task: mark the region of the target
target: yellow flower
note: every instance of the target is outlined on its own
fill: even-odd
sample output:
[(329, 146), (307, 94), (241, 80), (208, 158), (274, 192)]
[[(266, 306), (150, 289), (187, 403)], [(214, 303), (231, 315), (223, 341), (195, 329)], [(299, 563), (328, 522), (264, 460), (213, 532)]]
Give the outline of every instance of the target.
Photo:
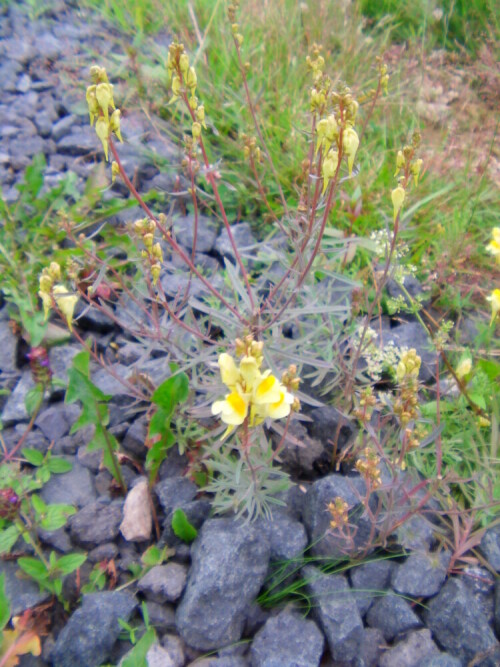
[(239, 382), (240, 374), (238, 369), (233, 358), (229, 354), (224, 353), (219, 356), (219, 360), (218, 360), (221, 376), (222, 382), (231, 389), (235, 387), (236, 383)]
[(490, 325), (492, 324), (500, 311), (500, 289), (494, 289), (489, 297), (486, 299), (491, 302), (492, 316), (491, 315)]
[(405, 199), (405, 191), (403, 187), (399, 186), (393, 190), (391, 194), (393, 204), (394, 212), (394, 221), (395, 221), (400, 211), (402, 206)]
[(461, 379), (470, 373), (472, 369), (472, 361), (470, 357), (466, 357), (460, 361), (455, 371), (458, 378)]
[(490, 242), (486, 247), (486, 251), (493, 255), (495, 258), (497, 263), (500, 264), (500, 227), (495, 227), (492, 231), (493, 238)]
[(355, 156), (359, 146), (359, 138), (356, 132), (352, 127), (348, 127), (344, 132), (343, 139), (343, 149), (345, 154), (348, 158), (348, 169), (349, 175), (351, 177), (355, 158)]
[(248, 405), (247, 398), (236, 391), (226, 395), (225, 400), (213, 402), (211, 410), (213, 415), (220, 415), (221, 419), (228, 427), (222, 437), (223, 440), (233, 431), (235, 427), (244, 423), (248, 413)]
[(57, 306), (65, 317), (69, 330), (72, 331), (72, 323), (75, 306), (79, 298), (77, 294), (71, 294), (65, 286), (60, 284), (54, 286), (53, 291), (53, 295)]
[(273, 403), (275, 403), (280, 400), (280, 389), (281, 385), (275, 376), (269, 374), (263, 378), (255, 388), (253, 399), (253, 402), (257, 405), (263, 405)]

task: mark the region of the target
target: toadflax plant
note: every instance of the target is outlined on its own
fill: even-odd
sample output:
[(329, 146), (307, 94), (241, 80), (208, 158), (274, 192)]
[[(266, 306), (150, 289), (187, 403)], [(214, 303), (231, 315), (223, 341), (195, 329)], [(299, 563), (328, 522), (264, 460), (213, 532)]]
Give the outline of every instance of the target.
[[(269, 241), (244, 254), (225, 209), (220, 190), (221, 174), (210, 154), (207, 136), (213, 126), (199, 92), (199, 80), (193, 63), (183, 45), (175, 41), (169, 47), (166, 68), (171, 96), (168, 108), (182, 110), (184, 157), (182, 164), (193, 215), (190, 250), (186, 249), (174, 214), (154, 213), (124, 169), (115, 138), (122, 142), (120, 110), (115, 105), (113, 87), (103, 66), (93, 66), (86, 96), (90, 118), (107, 160), (112, 158), (111, 177), (121, 179), (141, 208), (143, 217), (128, 228), (138, 254), (128, 258), (127, 270), (120, 271), (119, 249), (100, 250), (97, 238), (81, 239), (70, 221), (62, 221), (66, 232), (81, 254), (62, 272), (52, 265), (41, 275), (40, 292), (45, 311), (56, 310), (71, 329), (77, 300), (97, 309), (145, 345), (163, 346), (168, 361), (182, 372), (190, 372), (190, 387), (195, 390), (198, 415), (218, 417), (226, 428), (221, 438), (213, 431), (199, 461), (209, 475), (207, 490), (213, 492), (216, 511), (232, 510), (253, 518), (268, 511), (276, 493), (286, 487), (287, 475), (274, 465), (284, 447), (289, 424), (299, 408), (297, 367), (310, 384), (329, 394), (348, 374), (345, 396), (352, 398), (358, 362), (364, 350), (369, 323), (385, 283), (391, 275), (403, 203), (412, 177), (416, 183), (422, 165), (416, 154), (416, 143), (404, 149), (397, 163), (398, 186), (392, 194), (394, 225), (376, 298), (368, 310), (358, 342), (347, 363), (337, 361), (348, 346), (345, 322), (349, 320), (352, 282), (329, 268), (346, 261), (348, 240), (328, 234), (341, 184), (356, 175), (356, 159), (367, 124), (379, 96), (388, 88), (387, 66), (377, 60), (377, 86), (363, 97), (368, 109), (358, 130), (360, 104), (346, 84), (333, 85), (319, 46), (313, 45), (306, 62), (311, 82), (309, 93), (309, 126), (302, 131), (304, 156), (297, 173), (296, 208), (285, 197), (259, 121), (247, 78), (250, 70), (243, 57), (244, 39), (237, 17), (238, 2), (228, 6), (228, 16), (254, 135), (242, 136), (243, 158), (249, 163), (258, 193), (275, 227)], [(201, 210), (214, 211), (226, 234), (230, 257), (215, 275), (208, 275), (199, 265), (197, 249)], [(155, 404), (155, 392), (146, 376), (127, 385), (136, 400)], [(154, 418), (162, 421), (163, 441), (152, 445), (163, 452), (174, 437), (165, 438), (172, 413), (170, 409)], [(182, 265), (188, 274), (175, 295), (169, 293), (172, 268)], [(82, 340), (76, 326), (72, 330), (96, 363), (106, 366), (105, 358)], [(277, 201), (267, 201), (266, 170), (276, 179)], [(213, 383), (216, 359), (226, 392), (220, 397)], [(273, 447), (267, 431), (272, 428), (282, 437)], [(72, 289), (60, 278), (63, 272), (72, 280)], [(279, 380), (275, 368), (288, 367)], [(300, 395), (301, 401), (315, 403), (313, 398)], [(133, 313), (126, 322), (122, 316), (125, 310)], [(298, 332), (285, 337), (284, 330)], [(285, 426), (275, 423), (286, 419)]]

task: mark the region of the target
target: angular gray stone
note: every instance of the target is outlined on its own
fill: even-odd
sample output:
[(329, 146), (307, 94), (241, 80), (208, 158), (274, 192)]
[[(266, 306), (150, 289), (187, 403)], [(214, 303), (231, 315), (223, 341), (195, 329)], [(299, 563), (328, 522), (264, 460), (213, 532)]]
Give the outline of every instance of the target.
[(334, 660), (342, 664), (354, 664), (364, 640), (364, 627), (355, 600), (346, 577), (334, 574), (326, 575), (314, 566), (307, 566), (302, 569), (302, 575), (306, 582), (305, 588), (312, 601), (313, 613), (324, 633), (331, 653)]
[(115, 501), (110, 503), (105, 499), (101, 499), (96, 502), (87, 505), (70, 518), (69, 522), (71, 539), (76, 544), (84, 548), (92, 548), (100, 544), (114, 540), (118, 534), (123, 512), (123, 501)]
[(174, 477), (161, 480), (155, 485), (154, 490), (166, 516), (179, 507), (181, 507), (194, 499), (198, 492), (198, 487), (191, 481), (184, 477)]
[[(365, 483), (359, 476), (353, 477), (345, 477), (339, 474), (332, 474), (313, 483), (307, 493), (305, 501), (303, 521), (308, 533), (311, 545), (311, 555), (323, 557), (342, 558), (354, 550), (367, 548), (371, 530), (371, 522), (365, 514), (360, 498), (364, 497), (366, 488)], [(349, 506), (349, 523), (353, 526), (352, 530), (354, 534), (352, 542), (331, 530), (330, 525), (330, 516), (327, 507), (336, 497), (342, 498)]]
[(389, 559), (375, 559), (357, 566), (350, 570), (351, 588), (357, 604), (360, 614), (364, 616), (372, 604), (374, 600), (384, 594), (388, 589), (392, 573), (395, 567), (395, 563)]
[(478, 603), (481, 610), (490, 625), (494, 625), (494, 595), (495, 577), (489, 570), (481, 566), (466, 566), (463, 571), (461, 580), (472, 594)]
[(175, 562), (167, 564), (155, 566), (140, 579), (138, 583), (138, 588), (148, 599), (158, 603), (173, 602), (177, 601), (180, 597), (185, 587), (187, 576), (187, 569), (184, 565)]
[(461, 660), (447, 653), (441, 653), (426, 658), (418, 664), (418, 667), (462, 667), (463, 665)]
[(25, 404), (25, 398), (29, 390), (34, 388), (35, 384), (30, 371), (24, 371), (14, 389), (8, 398), (2, 413), (2, 421), (5, 426), (14, 423), (28, 421), (29, 417)]
[(49, 441), (56, 441), (68, 434), (71, 427), (81, 412), (77, 405), (56, 404), (50, 406), (39, 414), (35, 420), (35, 424)]
[(490, 565), (500, 574), (500, 524), (495, 526), (486, 530), (481, 541), (479, 549), (482, 553)]
[(45, 484), (40, 492), (42, 499), (48, 504), (62, 504), (73, 505), (79, 508), (94, 502), (97, 496), (94, 486), (92, 475), (88, 469), (80, 464), (74, 457), (71, 457), (72, 468), (69, 472), (62, 474), (53, 474), (48, 482)]
[(250, 651), (250, 667), (279, 667), (280, 665), (290, 667), (312, 667), (319, 666), (323, 651), (324, 641), (322, 634), (314, 621), (305, 619), (289, 610), (285, 609), (278, 615), (269, 619), (254, 637)]
[(407, 601), (401, 597), (394, 594), (388, 594), (374, 602), (367, 614), (366, 620), (369, 626), (379, 628), (387, 641), (392, 641), (395, 637), (411, 630), (416, 630), (421, 628), (423, 624), (419, 617), (417, 616)]
[(396, 566), (391, 579), (392, 587), (396, 592), (415, 597), (429, 597), (438, 593), (446, 578), (448, 565), (452, 554), (444, 551), (438, 554), (422, 553), (411, 554), (403, 564)]
[(266, 589), (275, 591), (290, 584), (297, 575), (303, 562), (304, 551), (307, 545), (307, 535), (303, 524), (284, 512), (274, 509), (272, 519), (262, 521), (263, 529), (267, 529), (270, 538), (271, 550), (271, 557), (270, 570), (266, 582)]
[[(182, 667), (185, 663), (185, 657), (183, 641), (179, 636), (172, 634), (165, 634), (161, 640), (161, 645), (173, 667)], [(164, 663), (159, 667), (167, 667)]]
[[(197, 252), (206, 253), (210, 253), (214, 247), (217, 237), (217, 228), (213, 221), (205, 216), (199, 214), (198, 219), (198, 223), (196, 243), (196, 248)], [(194, 215), (188, 215), (174, 218), (173, 229), (177, 242), (186, 249), (191, 252), (193, 248), (194, 236)]]
[[(450, 578), (436, 597), (430, 600), (425, 615), (426, 624), (441, 647), (454, 656), (467, 663), (483, 652), (497, 649), (498, 643), (493, 632), (484, 616), (478, 603), (472, 594), (461, 580), (457, 578)], [(480, 663), (483, 667), (493, 667), (496, 663), (487, 659)]]
[(69, 134), (74, 126), (76, 121), (76, 116), (71, 114), (62, 118), (55, 123), (52, 127), (52, 138), (57, 142), (65, 136)]
[(5, 575), (5, 592), (10, 604), (10, 612), (12, 616), (16, 616), (20, 615), (26, 610), (32, 608), (41, 603), (49, 599), (50, 595), (46, 592), (41, 592), (38, 584), (32, 579), (18, 577), (19, 569), (15, 561), (8, 561), (0, 560), (0, 575)]
[(188, 645), (200, 650), (209, 650), (239, 641), (244, 627), (246, 610), (261, 588), (268, 568), (270, 547), (265, 535), (254, 526), (242, 524), (231, 519), (213, 519), (206, 522), (191, 549), (192, 563), (185, 592), (176, 612), (176, 624), (179, 632)]
[(17, 337), (13, 334), (8, 322), (5, 318), (0, 321), (0, 339), (2, 343), (0, 347), (0, 373), (13, 373), (17, 372), (16, 361)]
[(137, 604), (135, 597), (127, 591), (115, 592), (102, 592), (90, 594), (83, 597), (82, 605), (72, 615), (58, 637), (52, 655), (53, 667), (97, 667), (106, 661), (121, 630), (118, 619), (128, 620)]
[[(256, 240), (249, 224), (245, 222), (231, 226), (231, 232), (237, 248), (242, 257), (251, 260), (255, 258), (255, 248)], [(234, 265), (236, 262), (233, 249), (226, 228), (223, 228), (215, 244), (215, 251), (224, 258), (229, 259)]]
[(439, 654), (439, 649), (432, 640), (431, 634), (428, 629), (424, 629), (408, 633), (404, 640), (398, 643), (382, 655), (379, 662), (379, 667), (417, 667), (423, 662), (428, 665), (426, 661), (432, 657)]

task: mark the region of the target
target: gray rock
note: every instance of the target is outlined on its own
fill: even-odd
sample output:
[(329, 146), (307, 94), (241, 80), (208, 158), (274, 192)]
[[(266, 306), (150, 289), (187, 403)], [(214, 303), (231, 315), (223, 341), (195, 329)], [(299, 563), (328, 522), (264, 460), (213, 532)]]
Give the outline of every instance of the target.
[(363, 617), (372, 604), (374, 600), (384, 594), (388, 588), (391, 576), (395, 566), (394, 562), (389, 559), (377, 559), (360, 565), (355, 567), (350, 570), (351, 587), (360, 613)]
[(27, 74), (23, 72), (18, 79), (16, 87), (17, 92), (22, 93), (27, 93), (31, 86), (31, 77)]
[[(212, 220), (203, 215), (199, 215), (196, 239), (196, 251), (202, 253), (210, 253), (214, 247), (217, 237), (217, 227)], [(181, 245), (190, 252), (192, 252), (194, 240), (194, 224), (195, 220), (193, 215), (178, 217), (174, 219), (173, 228), (176, 240)]]
[[(175, 549), (177, 558), (185, 557), (189, 555), (189, 545), (185, 544), (175, 533), (172, 527), (172, 521), (175, 509), (166, 515), (163, 524), (163, 529), (159, 544), (162, 546), (167, 545)], [(199, 499), (181, 505), (180, 508), (184, 512), (189, 523), (195, 528), (199, 530), (209, 515), (211, 510), (211, 505), (209, 501), (205, 499)]]
[(447, 653), (440, 653), (435, 655), (427, 657), (422, 661), (418, 665), (418, 667), (462, 667), (463, 665), (461, 660)]
[(16, 616), (21, 615), (24, 611), (44, 602), (48, 600), (50, 596), (47, 592), (40, 592), (39, 586), (33, 579), (18, 577), (19, 569), (15, 561), (8, 561), (0, 560), (0, 575), (5, 575), (5, 593), (10, 602), (10, 612), (12, 616)]
[(206, 522), (192, 548), (192, 564), (185, 592), (176, 612), (176, 624), (180, 634), (189, 645), (200, 650), (211, 650), (239, 640), (244, 627), (246, 609), (261, 588), (267, 571), (271, 547), (265, 537), (254, 525), (245, 525), (230, 519), (213, 519)]
[(69, 472), (62, 474), (52, 475), (50, 479), (43, 487), (40, 493), (43, 500), (48, 504), (62, 504), (73, 505), (79, 508), (94, 502), (97, 496), (94, 486), (92, 476), (87, 468), (83, 467), (75, 458), (71, 458), (72, 468)]
[[(473, 660), (477, 656), (488, 650), (494, 650), (498, 647), (498, 643), (477, 601), (462, 581), (456, 578), (450, 578), (436, 597), (429, 601), (425, 616), (426, 624), (441, 647), (456, 657), (467, 663)], [(487, 659), (480, 664), (486, 667), (493, 667), (496, 663)]]
[(96, 592), (84, 596), (81, 607), (76, 610), (58, 636), (52, 655), (54, 667), (91, 667), (101, 665), (108, 657), (115, 642), (118, 638), (121, 628), (118, 622), (119, 617), (127, 622), (137, 604), (134, 596), (125, 591), (119, 592)]
[(159, 603), (178, 601), (185, 587), (187, 576), (187, 569), (184, 565), (173, 562), (165, 565), (159, 565), (155, 566), (140, 579), (138, 583), (139, 590), (144, 593), (147, 599)]
[(97, 563), (101, 562), (105, 560), (110, 560), (114, 559), (118, 556), (119, 552), (118, 548), (116, 544), (112, 542), (102, 544), (88, 552), (87, 556), (87, 560), (92, 563)]
[(54, 531), (48, 531), (38, 528), (37, 533), (41, 541), (45, 544), (63, 553), (70, 553), (74, 548), (68, 535), (64, 527)]
[[(231, 226), (231, 232), (237, 248), (241, 256), (253, 259), (255, 255), (255, 250), (256, 240), (248, 223), (244, 222)], [(233, 249), (226, 228), (223, 228), (215, 243), (215, 250), (221, 257), (229, 259), (234, 265), (236, 262)]]
[(71, 367), (73, 359), (82, 349), (76, 345), (65, 345), (52, 348), (50, 351), (49, 355), (51, 367), (55, 377), (66, 382), (68, 381), (67, 371)]
[(111, 541), (118, 535), (120, 525), (122, 518), (123, 501), (115, 501), (110, 503), (105, 499), (101, 499), (93, 503), (89, 504), (84, 507), (69, 520), (70, 530), (71, 537), (74, 543), (84, 548), (92, 548), (100, 544)]
[(420, 630), (408, 633), (404, 640), (398, 643), (382, 655), (379, 662), (379, 667), (417, 667), (424, 661), (426, 661), (432, 657), (439, 654), (439, 650), (436, 645), (432, 640), (430, 631), (427, 629)]
[[(417, 551), (423, 548), (430, 550), (436, 540), (435, 535), (435, 526), (425, 517), (419, 514), (414, 514), (395, 530), (395, 536), (398, 544), (409, 550), (413, 550)], [(400, 504), (400, 513), (405, 513), (411, 507), (407, 504)]]
[(252, 643), (250, 654), (250, 667), (313, 667), (319, 665), (323, 651), (324, 639), (320, 631), (314, 621), (305, 619), (286, 609), (278, 615), (269, 619), (256, 635)]
[[(309, 417), (313, 420), (305, 425), (311, 436), (325, 443), (331, 442), (338, 432), (338, 439), (336, 445), (336, 452), (339, 453), (353, 440), (357, 433), (357, 428), (349, 419), (333, 406), (326, 406), (315, 408), (309, 412)], [(331, 450), (333, 454), (333, 444)]]
[[(168, 653), (159, 643), (155, 642), (148, 651), (146, 655), (146, 663), (147, 667), (177, 667), (177, 664), (172, 661), (171, 657)], [(123, 664), (125, 659), (131, 657), (130, 653), (129, 651), (120, 663), (119, 667)]]
[(364, 661), (363, 667), (378, 667), (380, 658), (386, 648), (386, 644), (382, 632), (377, 628), (365, 628), (364, 633), (364, 642), (360, 654), (361, 661)]
[(389, 594), (376, 600), (369, 610), (366, 619), (369, 626), (379, 628), (383, 633), (384, 637), (387, 641), (391, 641), (400, 634), (416, 629), (420, 629), (423, 625), (421, 620), (415, 613), (407, 601), (401, 597), (393, 594)]
[(0, 339), (3, 343), (0, 347), (0, 372), (4, 374), (17, 372), (16, 360), (17, 340), (16, 336), (14, 336), (7, 320), (3, 318), (0, 322)]
[(54, 141), (58, 141), (70, 133), (75, 125), (76, 120), (76, 116), (71, 114), (62, 118), (55, 123), (52, 127), (51, 134)]
[(152, 601), (148, 601), (147, 606), (150, 622), (156, 629), (159, 633), (167, 631), (173, 631), (175, 628), (175, 611), (173, 606), (165, 603), (161, 604)]
[(466, 566), (463, 571), (461, 580), (472, 594), (478, 603), (485, 617), (491, 626), (494, 622), (494, 592), (495, 578), (489, 570), (480, 566)]
[(304, 525), (282, 511), (274, 510), (272, 519), (262, 521), (263, 527), (267, 528), (270, 539), (271, 549), (271, 557), (270, 570), (266, 582), (266, 589), (275, 592), (291, 583), (298, 573), (302, 565), (304, 552), (307, 545), (307, 537)]
[(315, 566), (307, 566), (302, 569), (302, 574), (306, 582), (306, 590), (312, 601), (313, 613), (324, 633), (331, 653), (334, 660), (346, 665), (354, 664), (364, 639), (364, 633), (363, 624), (353, 595), (346, 578), (341, 575), (325, 575)]
[(448, 565), (452, 554), (444, 551), (438, 554), (422, 553), (411, 554), (403, 564), (396, 566), (391, 581), (392, 587), (396, 592), (417, 597), (429, 597), (438, 593), (446, 578)]
[[(311, 555), (338, 558), (344, 557), (353, 550), (363, 549), (367, 548), (371, 530), (371, 523), (365, 514), (360, 498), (364, 497), (366, 487), (361, 477), (345, 477), (339, 474), (332, 474), (313, 483), (307, 493), (304, 506), (304, 514), (303, 518), (311, 543)], [(332, 531), (330, 527), (330, 515), (326, 506), (337, 497), (342, 498), (349, 505), (349, 522), (352, 526), (353, 537), (352, 541)]]
[(64, 155), (76, 156), (87, 155), (90, 153), (99, 151), (100, 146), (100, 142), (94, 132), (96, 131), (84, 125), (83, 127), (73, 128), (70, 134), (63, 136), (57, 143), (57, 148), (58, 152)]
[(56, 441), (69, 433), (71, 427), (78, 417), (81, 411), (77, 405), (69, 405), (60, 404), (53, 405), (40, 412), (35, 421), (35, 424), (49, 441)]
[(497, 637), (500, 638), (500, 580), (497, 580), (495, 584), (494, 603), (494, 625)]
[(179, 507), (181, 507), (194, 499), (198, 492), (198, 487), (191, 481), (184, 477), (174, 477), (161, 480), (155, 485), (154, 490), (166, 516)]
[(30, 389), (34, 388), (35, 384), (30, 371), (24, 371), (14, 389), (8, 398), (2, 413), (2, 421), (5, 427), (12, 423), (28, 421), (29, 417), (25, 404), (25, 399), (27, 394)]
[(147, 420), (144, 418), (139, 418), (132, 423), (132, 424), (128, 429), (122, 442), (122, 448), (134, 456), (141, 458), (144, 458), (146, 451), (145, 445), (147, 433)]
[[(161, 646), (165, 651), (173, 667), (182, 667), (185, 663), (185, 656), (183, 642), (179, 636), (172, 634), (165, 634), (161, 640)], [(158, 667), (165, 667), (164, 663)]]
[(480, 544), (480, 550), (488, 562), (496, 571), (500, 573), (500, 524), (486, 530)]

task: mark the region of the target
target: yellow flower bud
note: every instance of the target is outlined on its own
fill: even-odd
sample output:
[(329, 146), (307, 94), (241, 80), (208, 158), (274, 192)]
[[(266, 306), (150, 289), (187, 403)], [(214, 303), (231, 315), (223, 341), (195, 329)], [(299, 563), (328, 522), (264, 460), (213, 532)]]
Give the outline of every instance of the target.
[(54, 281), (60, 280), (61, 276), (61, 272), (60, 265), (56, 262), (51, 262), (49, 267), (48, 270), (48, 274), (50, 278)]
[(86, 96), (88, 107), (90, 119), (90, 123), (92, 127), (95, 118), (99, 112), (99, 106), (97, 100), (95, 91), (97, 86), (93, 85), (87, 87)]
[(158, 262), (163, 262), (163, 255), (161, 246), (159, 242), (158, 242), (153, 245), (151, 252), (154, 258), (160, 261)]
[(351, 176), (354, 163), (355, 156), (359, 145), (359, 138), (356, 132), (352, 127), (348, 127), (344, 132), (343, 137), (343, 148), (344, 152), (348, 158), (348, 168), (349, 176)]
[(492, 325), (495, 319), (500, 311), (500, 289), (494, 289), (491, 293), (487, 298), (488, 301), (490, 301), (491, 305), (492, 314), (490, 322), (490, 326)]
[(329, 182), (335, 175), (337, 170), (338, 164), (338, 153), (332, 149), (328, 153), (326, 157), (323, 162), (322, 169), (323, 185), (322, 194), (324, 194), (327, 188)]
[(43, 308), (44, 312), (44, 319), (47, 320), (50, 310), (52, 306), (52, 298), (50, 294), (48, 292), (40, 290), (39, 293), (38, 293), (42, 301)]
[(199, 122), (195, 121), (192, 125), (192, 135), (194, 140), (198, 139), (201, 135), (201, 125)]
[(108, 111), (109, 107), (114, 109), (114, 105), (111, 87), (109, 83), (100, 83), (96, 88), (95, 93), (98, 104), (104, 114), (104, 118), (108, 119)]
[(400, 170), (404, 168), (405, 164), (405, 158), (403, 153), (400, 149), (397, 154), (396, 163), (396, 171), (394, 175), (395, 177), (399, 174)]
[(402, 206), (405, 199), (405, 191), (403, 187), (399, 186), (393, 190), (391, 194), (392, 201), (394, 209), (394, 221), (395, 221), (400, 211)]
[(388, 94), (388, 88), (389, 76), (386, 74), (382, 76), (380, 80), (381, 87), (385, 94)]
[(152, 250), (154, 237), (152, 233), (145, 233), (143, 237), (143, 241), (146, 248), (150, 253)]
[(63, 284), (54, 285), (53, 294), (57, 306), (65, 318), (70, 332), (72, 329), (72, 323), (75, 306), (79, 298), (76, 294), (71, 294)]
[(115, 133), (119, 141), (123, 143), (123, 140), (121, 134), (120, 125), (121, 111), (117, 108), (113, 113), (110, 118), (110, 130)]
[(39, 286), (40, 292), (45, 294), (49, 294), (53, 283), (53, 279), (44, 270), (39, 279)]
[(196, 110), (196, 114), (195, 115), (198, 122), (201, 123), (202, 127), (206, 130), (207, 128), (205, 122), (205, 110), (204, 105), (200, 105)]
[(103, 117), (99, 117), (97, 121), (95, 127), (97, 136), (98, 136), (102, 143), (106, 161), (108, 161), (108, 150), (109, 128), (109, 123), (107, 119)]
[(179, 65), (181, 72), (185, 75), (189, 67), (189, 58), (187, 54), (184, 53), (180, 56), (179, 61)]
[(161, 265), (159, 264), (153, 264), (151, 268), (151, 274), (152, 278), (153, 286), (157, 286), (156, 285), (161, 273)]
[(113, 161), (111, 167), (112, 179), (112, 183), (114, 183), (116, 179), (120, 172), (119, 167), (116, 161)]
[(171, 87), (174, 97), (172, 101), (176, 99), (180, 96), (181, 92), (181, 83), (180, 79), (177, 75), (172, 78), (172, 83)]
[(196, 88), (197, 84), (197, 76), (194, 68), (190, 67), (187, 72), (186, 77), (186, 83), (187, 87), (191, 90), (192, 94)]
[(421, 159), (417, 159), (411, 164), (410, 169), (411, 174), (414, 176), (414, 180), (415, 186), (417, 186), (421, 169), (423, 164), (423, 160)]

